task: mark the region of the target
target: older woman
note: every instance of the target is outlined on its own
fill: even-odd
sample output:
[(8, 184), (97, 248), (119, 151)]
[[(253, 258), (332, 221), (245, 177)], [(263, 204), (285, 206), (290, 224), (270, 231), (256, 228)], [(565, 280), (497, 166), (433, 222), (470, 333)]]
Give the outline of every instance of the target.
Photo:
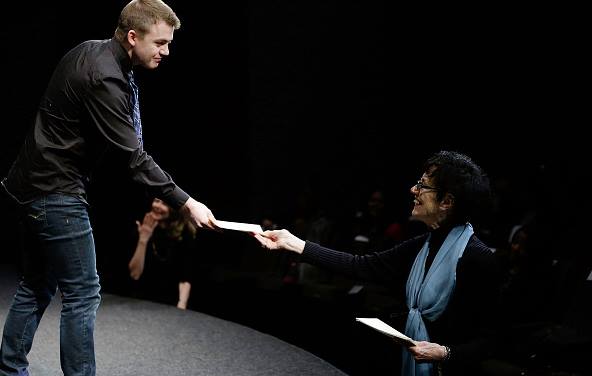
[(498, 304), (499, 288), (498, 269), (491, 251), (474, 233), (470, 220), (482, 211), (482, 206), (490, 197), (489, 181), (482, 169), (466, 156), (456, 152), (442, 151), (435, 154), (426, 161), (423, 174), (418, 182), (411, 187), (410, 191), (414, 199), (412, 218), (424, 222), (429, 229), (427, 233), (402, 243), (389, 250), (361, 255), (354, 255), (329, 249), (317, 244), (299, 239), (286, 230), (269, 231), (254, 235), (265, 248), (273, 250), (281, 249), (301, 253), (303, 261), (357, 278), (381, 283), (403, 293), (409, 310), (404, 333), (417, 341), (416, 345), (403, 350), (402, 375), (433, 375), (438, 373), (452, 375), (476, 375), (479, 360), (488, 355), (493, 345), (495, 308)]

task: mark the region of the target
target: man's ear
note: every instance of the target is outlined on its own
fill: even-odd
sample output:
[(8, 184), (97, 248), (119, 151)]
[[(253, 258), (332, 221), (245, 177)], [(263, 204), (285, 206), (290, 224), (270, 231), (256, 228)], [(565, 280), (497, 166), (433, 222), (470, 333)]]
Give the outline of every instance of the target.
[(128, 31), (127, 36), (127, 42), (133, 47), (136, 45), (139, 35), (132, 29)]
[(446, 193), (443, 198), (440, 202), (439, 207), (440, 205), (440, 209), (445, 210), (450, 210), (454, 205), (454, 203), (455, 199), (453, 195), (449, 193)]

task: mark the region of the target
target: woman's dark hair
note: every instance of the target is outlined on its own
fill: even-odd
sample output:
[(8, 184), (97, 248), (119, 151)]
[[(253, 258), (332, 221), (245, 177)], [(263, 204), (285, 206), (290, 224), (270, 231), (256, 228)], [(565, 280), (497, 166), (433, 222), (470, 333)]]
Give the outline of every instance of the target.
[(196, 233), (196, 229), (190, 221), (187, 215), (184, 215), (180, 210), (176, 210), (170, 207), (169, 208), (169, 217), (164, 220), (164, 225), (165, 231), (168, 237), (176, 240), (180, 240), (186, 227), (191, 236), (195, 237)]
[(438, 190), (436, 199), (441, 200), (447, 192), (454, 196), (454, 205), (449, 220), (453, 223), (462, 223), (470, 221), (479, 221), (485, 213), (489, 211), (491, 203), (491, 191), (489, 179), (482, 169), (466, 155), (452, 151), (440, 151), (431, 156), (424, 164), (424, 172), (432, 179), (432, 183)]

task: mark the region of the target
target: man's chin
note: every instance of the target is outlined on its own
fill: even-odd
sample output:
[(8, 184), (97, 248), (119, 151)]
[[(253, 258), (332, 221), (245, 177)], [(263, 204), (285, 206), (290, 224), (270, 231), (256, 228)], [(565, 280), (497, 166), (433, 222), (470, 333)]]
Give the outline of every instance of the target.
[(151, 62), (144, 64), (142, 64), (142, 67), (146, 69), (151, 70), (155, 69), (159, 66), (159, 62), (151, 61)]

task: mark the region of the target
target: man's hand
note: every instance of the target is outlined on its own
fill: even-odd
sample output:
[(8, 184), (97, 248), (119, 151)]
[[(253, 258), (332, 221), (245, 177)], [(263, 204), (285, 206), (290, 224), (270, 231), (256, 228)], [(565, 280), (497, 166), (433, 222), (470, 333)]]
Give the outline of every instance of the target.
[(206, 228), (210, 229), (215, 230), (219, 228), (216, 224), (216, 220), (210, 209), (208, 207), (192, 198), (189, 198), (186, 202), (181, 209), (182, 213), (187, 216), (194, 225), (198, 228)]

